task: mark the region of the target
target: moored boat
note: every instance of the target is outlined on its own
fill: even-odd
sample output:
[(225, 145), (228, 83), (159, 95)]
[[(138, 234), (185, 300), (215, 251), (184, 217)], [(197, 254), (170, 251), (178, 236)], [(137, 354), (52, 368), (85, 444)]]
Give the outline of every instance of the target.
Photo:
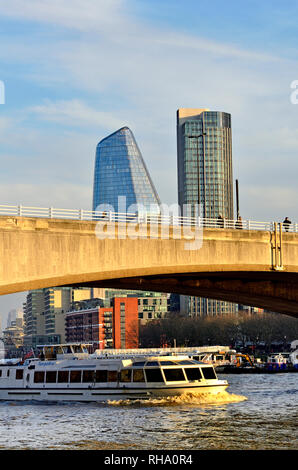
[(191, 393), (217, 394), (223, 392), (227, 388), (228, 384), (226, 380), (219, 380), (213, 366), (191, 359), (186, 355), (152, 355), (144, 353), (117, 353), (117, 351), (97, 351), (93, 354), (89, 354), (86, 345), (66, 344), (67, 345), (43, 346), (40, 357), (27, 359), (22, 363), (9, 363), (0, 365), (0, 400), (75, 401), (100, 401), (173, 396)]

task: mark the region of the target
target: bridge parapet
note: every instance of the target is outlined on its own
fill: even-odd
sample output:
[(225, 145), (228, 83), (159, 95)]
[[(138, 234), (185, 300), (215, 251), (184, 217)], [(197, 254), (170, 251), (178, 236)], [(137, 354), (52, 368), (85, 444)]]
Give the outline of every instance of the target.
[[(102, 221), (120, 223), (140, 223), (149, 225), (151, 224), (181, 226), (197, 226), (205, 228), (215, 228), (236, 229), (251, 230), (274, 231), (275, 221), (264, 221), (225, 219), (221, 220), (217, 219), (199, 217), (184, 217), (180, 215), (163, 212), (158, 214), (145, 212), (136, 212), (132, 213), (126, 212), (100, 211), (94, 211), (82, 209), (65, 209), (50, 207), (49, 208), (18, 205), (0, 205), (0, 216), (5, 216), (37, 218), (62, 219), (90, 221)], [(298, 233), (298, 223), (285, 224), (282, 225), (282, 230), (286, 232), (291, 232)]]

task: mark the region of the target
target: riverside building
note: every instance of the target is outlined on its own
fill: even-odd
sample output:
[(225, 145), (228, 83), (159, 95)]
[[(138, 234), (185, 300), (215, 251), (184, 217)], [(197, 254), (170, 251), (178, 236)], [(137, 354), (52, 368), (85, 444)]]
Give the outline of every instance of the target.
[[(225, 112), (211, 111), (206, 108), (182, 108), (177, 110), (177, 156), (178, 178), (178, 202), (183, 215), (191, 215), (185, 213), (185, 204), (189, 207), (192, 215), (198, 215), (202, 217), (216, 219), (220, 215), (224, 218), (233, 219), (234, 210), (233, 203), (232, 143), (231, 122), (231, 115)], [(192, 316), (221, 315), (228, 313), (236, 313), (237, 309), (236, 304), (197, 297), (181, 296), (182, 311)], [(200, 205), (200, 212), (197, 211)]]
[(23, 306), (24, 314), (24, 348), (35, 348), (37, 344), (56, 344), (65, 342), (65, 314), (69, 309), (72, 302), (79, 301), (85, 299), (90, 299), (91, 295), (91, 288), (53, 287), (29, 291), (25, 302)]
[(75, 306), (76, 310), (68, 311), (65, 318), (65, 326), (66, 342), (78, 342), (89, 343), (93, 345), (93, 349), (105, 349), (114, 348), (118, 349), (131, 348), (137, 348), (139, 340), (138, 315), (138, 302), (137, 298), (129, 297), (114, 297), (111, 301), (109, 306), (102, 306), (102, 300), (99, 298), (96, 306), (96, 298), (89, 302), (85, 301), (81, 303), (81, 310), (77, 302)]

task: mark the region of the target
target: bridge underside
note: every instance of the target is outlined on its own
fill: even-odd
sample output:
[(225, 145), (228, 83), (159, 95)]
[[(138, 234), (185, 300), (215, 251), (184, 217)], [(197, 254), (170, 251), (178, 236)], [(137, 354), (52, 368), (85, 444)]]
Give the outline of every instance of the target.
[(244, 305), (258, 307), (274, 312), (283, 313), (298, 318), (298, 274), (294, 273), (274, 272), (234, 272), (214, 272), (186, 273), (163, 275), (142, 276), (103, 280), (105, 281), (96, 281), (79, 284), (81, 286), (114, 288), (117, 289), (141, 290), (171, 293), (175, 293), (238, 303)]

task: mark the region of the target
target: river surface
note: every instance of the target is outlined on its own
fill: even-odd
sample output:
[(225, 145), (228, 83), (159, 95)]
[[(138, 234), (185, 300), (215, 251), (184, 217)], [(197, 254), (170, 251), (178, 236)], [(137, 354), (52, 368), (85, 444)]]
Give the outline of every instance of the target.
[(285, 450), (298, 450), (298, 373), (282, 373), (284, 374), (248, 375), (228, 375), (218, 374), (219, 378), (228, 380), (230, 387), (217, 401), (211, 402), (206, 397), (192, 396), (180, 399), (167, 399), (131, 402), (114, 402), (99, 404), (66, 403), (60, 404), (41, 404), (30, 402), (0, 402), (0, 449), (53, 450), (120, 450), (124, 449), (139, 450)]

